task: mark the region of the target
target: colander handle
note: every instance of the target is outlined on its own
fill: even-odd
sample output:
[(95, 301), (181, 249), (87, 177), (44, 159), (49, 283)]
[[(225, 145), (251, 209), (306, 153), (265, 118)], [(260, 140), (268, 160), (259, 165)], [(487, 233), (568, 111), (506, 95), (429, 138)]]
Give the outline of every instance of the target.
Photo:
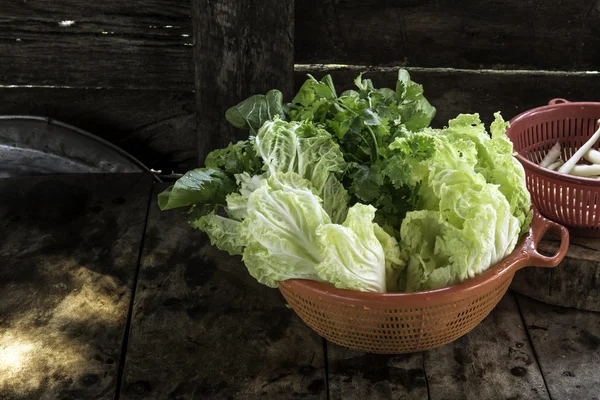
[(548, 104), (551, 105), (555, 105), (560, 104), (569, 103), (569, 101), (563, 98), (556, 98), (551, 100), (550, 100)]
[[(530, 248), (527, 249), (529, 259), (527, 264), (531, 266), (552, 268), (550, 267), (556, 267), (563, 259), (568, 251), (569, 241), (569, 233), (568, 229), (561, 225), (545, 218), (536, 211), (532, 222), (533, 242)], [(560, 236), (561, 243), (559, 249), (555, 255), (551, 256), (545, 256), (539, 253), (537, 249), (540, 242), (547, 232), (555, 233)]]

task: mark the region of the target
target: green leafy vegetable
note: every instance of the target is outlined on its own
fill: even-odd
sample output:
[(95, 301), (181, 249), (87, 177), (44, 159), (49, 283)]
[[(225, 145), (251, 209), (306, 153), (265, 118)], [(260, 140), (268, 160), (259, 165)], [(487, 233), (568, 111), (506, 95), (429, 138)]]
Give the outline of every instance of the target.
[(424, 96), (422, 86), (412, 80), (407, 71), (400, 69), (394, 88), (376, 88), (375, 83), (359, 74), (354, 81), (355, 89), (338, 93), (329, 74), (318, 80), (310, 75), (289, 104), (284, 104), (282, 94), (276, 90), (252, 96), (227, 110), (226, 118), (235, 127), (249, 131), (248, 138), (213, 151), (205, 159), (205, 168), (191, 170), (157, 198), (162, 210), (189, 206), (189, 224), (207, 234), (213, 245), (233, 255), (241, 255), (251, 275), (266, 286), (277, 287), (282, 280), (299, 278), (328, 282), (340, 288), (376, 292), (433, 289), (457, 283), (476, 276), (512, 252), (520, 236), (528, 230), (532, 216), (530, 196), (526, 188), (523, 168), (513, 156), (512, 145), (506, 135), (506, 124), (498, 112), (488, 134), (477, 114), (460, 114), (443, 129), (428, 128), (436, 112)]
[(232, 255), (241, 255), (243, 247), (247, 244), (244, 239), (240, 234), (240, 229), (241, 223), (237, 221), (214, 214), (207, 214), (209, 215), (204, 215), (197, 219), (192, 220), (191, 225), (195, 228), (199, 229), (207, 233), (211, 241), (211, 243), (220, 249), (226, 251)]
[(495, 121), (490, 125), (491, 136), (487, 133), (477, 114), (461, 114), (456, 119), (449, 121), (449, 127), (441, 132), (452, 140), (467, 140), (473, 142), (476, 148), (477, 160), (475, 170), (482, 174), (488, 182), (499, 185), (499, 189), (509, 202), (511, 206), (511, 213), (518, 218), (522, 233), (527, 231), (532, 218), (531, 201), (530, 195), (525, 184), (525, 174), (522, 166), (514, 156), (512, 144), (506, 135), (506, 129), (508, 125), (502, 118), (500, 113), (495, 113)]
[(386, 292), (386, 271), (384, 250), (374, 231), (373, 219), (375, 215), (375, 208), (371, 206), (356, 204), (348, 210), (348, 216), (343, 225), (335, 224), (327, 224), (320, 226), (317, 230), (317, 235), (320, 243), (323, 248), (324, 259), (316, 268), (318, 274), (322, 279), (331, 283), (340, 288), (363, 291), (380, 292)]
[(278, 172), (294, 172), (311, 182), (312, 186), (323, 201), (325, 210), (332, 218), (334, 222), (340, 222), (344, 218), (349, 198), (346, 190), (337, 178), (346, 170), (346, 164), (339, 146), (328, 132), (307, 121), (301, 122), (294, 121), (288, 122), (275, 118), (274, 120), (266, 122), (260, 130), (255, 140), (256, 151), (262, 159), (268, 171), (272, 175)]
[(337, 223), (341, 223), (346, 219), (348, 204), (350, 197), (343, 185), (332, 173), (328, 178), (320, 194), (323, 201), (323, 207), (331, 218), (332, 222)]
[(243, 253), (243, 259), (251, 275), (266, 286), (277, 287), (280, 281), (293, 278), (321, 280), (314, 269), (321, 261), (321, 252), (316, 233), (318, 226), (330, 223), (330, 219), (322, 206), (319, 198), (310, 188), (310, 182), (293, 173), (277, 173), (262, 182), (261, 187), (251, 194), (248, 201), (248, 215), (242, 224), (249, 243)]
[(254, 95), (227, 110), (225, 116), (228, 121), (234, 126), (241, 129), (249, 129), (254, 135), (265, 122), (272, 119), (276, 116), (284, 117), (285, 113), (282, 93), (278, 90), (271, 90), (265, 95)]
[(219, 168), (226, 172), (231, 174), (250, 173), (259, 172), (262, 166), (262, 161), (257, 155), (254, 149), (254, 140), (246, 140), (240, 141), (232, 145), (231, 142), (227, 148), (214, 150), (207, 155), (205, 162), (205, 167), (215, 169)]
[[(419, 161), (419, 157), (414, 157), (413, 170), (420, 180), (419, 195), (420, 200), (415, 210), (407, 213), (401, 225), (401, 238), (408, 265), (407, 280), (405, 290), (410, 291), (443, 287), (474, 277), (512, 252), (518, 240), (521, 227), (518, 218), (512, 215), (509, 203), (496, 184), (487, 181), (479, 168), (479, 156), (477, 143), (465, 137), (447, 136), (445, 131), (431, 131), (420, 134), (430, 136), (435, 149), (429, 156)], [(401, 150), (404, 146), (392, 146)]]
[(236, 184), (229, 176), (219, 169), (209, 168), (199, 168), (188, 172), (183, 176), (177, 180), (175, 184), (159, 194), (158, 199), (159, 206), (161, 210), (167, 210), (182, 207), (192, 206), (198, 204), (209, 204), (216, 205), (224, 202), (227, 195), (237, 189)]
[(400, 291), (400, 275), (405, 269), (406, 263), (400, 249), (399, 244), (395, 237), (389, 234), (381, 227), (376, 223), (374, 223), (374, 233), (383, 248), (385, 260), (386, 280), (386, 292), (396, 292)]
[(321, 193), (331, 173), (341, 174), (346, 166), (341, 150), (327, 131), (316, 127), (310, 122), (288, 122), (276, 119), (265, 123), (258, 133), (255, 141), (257, 154), (258, 152), (270, 174), (277, 172), (295, 172), (310, 181), (317, 192)]

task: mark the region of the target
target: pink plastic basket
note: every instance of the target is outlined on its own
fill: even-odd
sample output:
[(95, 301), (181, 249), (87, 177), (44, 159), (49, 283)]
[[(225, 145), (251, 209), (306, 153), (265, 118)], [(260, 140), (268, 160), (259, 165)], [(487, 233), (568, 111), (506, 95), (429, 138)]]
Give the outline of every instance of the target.
[[(597, 121), (600, 117), (600, 103), (592, 102), (569, 102), (563, 99), (555, 99), (550, 101), (548, 106), (538, 107), (520, 114), (510, 121), (511, 125), (507, 132), (517, 154), (516, 158), (522, 163), (526, 174), (527, 187), (531, 194), (533, 204), (543, 216), (567, 226), (573, 235), (600, 237), (600, 213), (597, 206), (600, 200), (600, 179), (577, 177), (562, 174), (543, 168), (538, 165), (548, 151), (556, 142), (560, 142), (564, 161), (572, 156), (577, 149), (588, 140), (598, 127)], [(593, 147), (598, 150), (598, 142)]]

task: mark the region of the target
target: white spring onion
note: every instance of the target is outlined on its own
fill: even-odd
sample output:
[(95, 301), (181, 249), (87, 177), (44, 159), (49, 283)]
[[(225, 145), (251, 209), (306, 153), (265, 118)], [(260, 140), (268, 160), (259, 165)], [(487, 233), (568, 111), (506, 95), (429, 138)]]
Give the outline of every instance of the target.
[[(563, 166), (561, 166), (558, 172), (567, 174), (570, 173), (573, 168), (577, 163), (592, 147), (600, 138), (600, 129), (598, 129), (591, 137), (587, 142), (582, 145), (572, 157), (567, 160)], [(600, 120), (597, 121), (600, 123)]]
[(594, 150), (595, 149), (590, 149), (584, 154), (584, 158), (588, 161), (593, 164), (600, 164), (600, 151)]
[(564, 164), (564, 162), (560, 159), (556, 161), (548, 166), (547, 168), (551, 170), (555, 170)]
[(570, 172), (571, 175), (585, 177), (595, 177), (599, 175), (600, 175), (600, 165), (596, 164), (592, 164), (594, 165), (575, 165)]
[(557, 142), (548, 152), (544, 158), (540, 163), (539, 165), (544, 168), (547, 168), (554, 163), (555, 163), (560, 156), (561, 147), (559, 142)]

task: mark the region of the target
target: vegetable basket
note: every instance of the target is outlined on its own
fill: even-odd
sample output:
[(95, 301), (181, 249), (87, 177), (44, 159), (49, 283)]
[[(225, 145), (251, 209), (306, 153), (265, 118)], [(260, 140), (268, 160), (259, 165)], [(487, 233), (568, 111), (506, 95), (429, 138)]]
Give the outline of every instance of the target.
[[(546, 219), (535, 211), (530, 230), (511, 254), (499, 263), (480, 275), (462, 283), (441, 289), (407, 293), (372, 293), (339, 289), (327, 284), (314, 281), (295, 279), (280, 282), (280, 290), (288, 303), (301, 319), (321, 336), (332, 342), (354, 350), (372, 353), (395, 354), (417, 352), (439, 347), (451, 342), (466, 334), (481, 322), (497, 304), (506, 292), (516, 271), (525, 266), (556, 267), (567, 253), (570, 232), (562, 226)], [(561, 238), (560, 250), (550, 257), (539, 254), (536, 247), (547, 232), (557, 233)]]
[[(561, 146), (562, 157), (566, 160), (591, 137), (598, 127), (596, 122), (600, 117), (600, 102), (569, 102), (563, 99), (552, 99), (548, 105), (532, 109), (521, 114), (512, 119), (507, 134), (512, 142), (517, 153), (516, 157), (524, 167), (527, 187), (531, 195), (533, 205), (546, 217), (565, 225), (575, 235), (593, 237), (600, 237), (600, 212), (597, 207), (600, 202), (600, 179), (571, 176), (538, 166), (550, 148), (559, 142)], [(598, 143), (595, 143), (593, 148), (598, 151)]]

